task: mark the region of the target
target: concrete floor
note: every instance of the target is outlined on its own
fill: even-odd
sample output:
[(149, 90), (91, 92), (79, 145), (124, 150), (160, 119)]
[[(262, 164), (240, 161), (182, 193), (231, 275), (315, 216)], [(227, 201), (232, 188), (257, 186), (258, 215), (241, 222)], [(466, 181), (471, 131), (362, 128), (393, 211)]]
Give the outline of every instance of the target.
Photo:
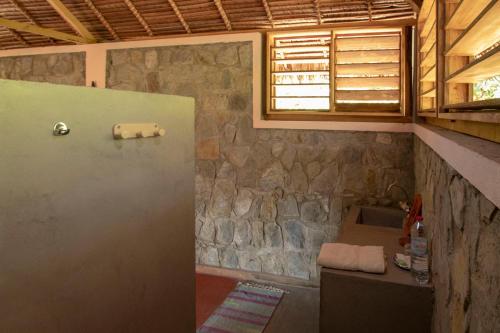
[[(303, 287), (294, 286), (272, 283), (265, 283), (287, 291), (276, 309), (264, 332), (265, 333), (315, 333), (319, 332), (319, 288)], [(200, 327), (203, 323), (210, 315), (224, 300), (230, 292), (235, 287), (237, 280), (214, 276), (201, 274), (197, 274), (197, 327)]]
[(276, 309), (264, 333), (319, 333), (319, 288), (303, 287), (292, 287), (288, 285), (273, 285), (287, 291), (280, 304)]

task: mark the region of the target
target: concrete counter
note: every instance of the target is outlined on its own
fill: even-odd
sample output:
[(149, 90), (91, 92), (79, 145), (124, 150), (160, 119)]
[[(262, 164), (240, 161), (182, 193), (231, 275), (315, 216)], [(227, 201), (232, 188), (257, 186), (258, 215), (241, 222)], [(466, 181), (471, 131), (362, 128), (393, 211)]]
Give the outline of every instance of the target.
[(326, 268), (321, 268), (320, 325), (320, 332), (393, 332), (397, 331), (412, 332), (430, 332), (431, 326), (433, 295), (433, 289), (431, 284), (421, 285), (416, 282), (410, 272), (400, 269), (393, 264), (392, 259), (395, 253), (403, 253), (403, 249), (398, 243), (398, 239), (401, 235), (401, 229), (370, 225), (358, 224), (361, 211), (361, 207), (352, 207), (345, 219), (340, 233), (337, 242), (359, 245), (377, 245), (384, 246), (384, 250), (387, 260), (387, 268), (385, 274), (377, 274), (348, 271)]

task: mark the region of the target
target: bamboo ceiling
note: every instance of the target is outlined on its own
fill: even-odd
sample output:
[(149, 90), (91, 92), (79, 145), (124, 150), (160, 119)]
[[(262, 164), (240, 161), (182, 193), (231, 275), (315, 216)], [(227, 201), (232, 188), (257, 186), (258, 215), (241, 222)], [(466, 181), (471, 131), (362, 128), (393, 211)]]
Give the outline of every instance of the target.
[[(407, 0), (187, 0), (61, 0), (62, 4), (72, 13), (95, 38), (99, 42), (164, 37), (173, 35), (272, 29), (293, 27), (326, 25), (340, 23), (406, 19), (415, 18), (415, 2)], [(55, 8), (51, 0), (0, 0), (0, 18), (34, 25), (77, 36), (81, 36)], [(70, 42), (0, 26), (0, 49), (5, 49), (65, 44)]]

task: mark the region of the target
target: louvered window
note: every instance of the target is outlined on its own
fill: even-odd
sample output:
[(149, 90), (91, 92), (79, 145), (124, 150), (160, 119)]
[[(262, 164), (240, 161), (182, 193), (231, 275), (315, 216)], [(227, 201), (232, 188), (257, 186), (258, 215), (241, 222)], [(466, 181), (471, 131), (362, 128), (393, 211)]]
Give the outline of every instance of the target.
[(283, 115), (320, 115), (324, 116), (369, 115), (405, 116), (404, 101), (404, 72), (402, 66), (404, 43), (404, 35), (401, 28), (386, 28), (384, 29), (356, 29), (330, 30), (284, 33), (269, 33), (267, 41), (268, 60), (267, 65), (267, 115), (272, 117)]

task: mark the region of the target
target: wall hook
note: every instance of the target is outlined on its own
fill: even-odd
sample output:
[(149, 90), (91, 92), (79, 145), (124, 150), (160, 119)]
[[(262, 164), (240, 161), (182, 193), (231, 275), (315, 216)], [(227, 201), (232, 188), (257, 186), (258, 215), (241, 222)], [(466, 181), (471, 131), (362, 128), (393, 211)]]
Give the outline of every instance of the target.
[(70, 133), (70, 130), (65, 123), (61, 122), (57, 122), (54, 126), (53, 131), (53, 135), (56, 136), (62, 136), (66, 135)]

